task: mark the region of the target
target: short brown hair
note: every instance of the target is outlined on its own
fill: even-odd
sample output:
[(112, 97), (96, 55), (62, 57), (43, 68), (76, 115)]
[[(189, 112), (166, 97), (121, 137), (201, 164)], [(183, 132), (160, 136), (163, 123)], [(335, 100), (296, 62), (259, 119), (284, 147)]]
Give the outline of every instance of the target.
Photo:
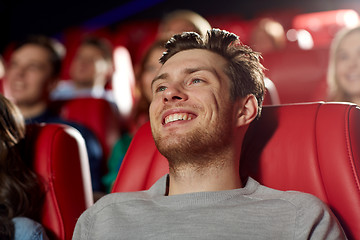
[(43, 48), (49, 53), (50, 63), (52, 67), (52, 76), (57, 77), (60, 75), (62, 67), (62, 61), (64, 57), (65, 53), (65, 49), (63, 45), (61, 43), (54, 39), (43, 35), (31, 35), (22, 41), (18, 42), (15, 46), (15, 50), (19, 49), (25, 45), (30, 44), (38, 46)]
[(88, 36), (84, 38), (81, 43), (81, 46), (86, 45), (90, 45), (100, 50), (103, 58), (107, 61), (111, 63), (113, 62), (113, 49), (112, 45), (108, 40), (104, 38), (100, 38), (93, 36)]
[(249, 47), (241, 43), (238, 36), (225, 30), (213, 29), (208, 31), (206, 36), (203, 39), (199, 34), (192, 32), (188, 32), (176, 35), (175, 35), (167, 42), (165, 46), (167, 50), (159, 60), (163, 64), (170, 58), (177, 53), (185, 50), (198, 49), (203, 49), (211, 51), (218, 54), (226, 59), (228, 63), (224, 71), (231, 80), (231, 86), (230, 93), (233, 100), (244, 97), (252, 93), (257, 99), (259, 108), (258, 115), (260, 114), (265, 91), (264, 80), (264, 68), (260, 62), (261, 55), (257, 52), (255, 52)]

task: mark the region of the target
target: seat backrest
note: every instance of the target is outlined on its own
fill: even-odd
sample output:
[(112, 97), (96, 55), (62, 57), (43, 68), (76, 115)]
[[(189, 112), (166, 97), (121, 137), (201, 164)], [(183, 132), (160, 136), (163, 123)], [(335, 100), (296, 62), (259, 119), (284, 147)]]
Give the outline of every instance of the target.
[(32, 160), (33, 169), (43, 184), (45, 189), (45, 196), (44, 203), (41, 215), (41, 222), (47, 231), (50, 239), (63, 240), (71, 239), (76, 222), (80, 215), (89, 207), (93, 204), (89, 165), (87, 155), (84, 139), (77, 130), (71, 127), (59, 124), (43, 124), (41, 125), (31, 125), (27, 127), (25, 142), (24, 155)]
[(87, 98), (78, 98), (66, 100), (61, 100), (53, 102), (51, 106), (63, 119), (81, 124), (93, 131), (93, 133), (97, 136), (104, 151), (104, 157), (107, 159), (115, 142), (120, 138), (121, 132), (121, 124), (119, 111), (118, 113), (113, 105), (105, 99), (99, 98), (85, 97)]
[(306, 102), (323, 101), (327, 99), (327, 88), (326, 77), (328, 62), (329, 48), (320, 48), (309, 50), (304, 50), (297, 48), (290, 48), (282, 51), (276, 51), (264, 54), (263, 57), (263, 64), (267, 69), (266, 76), (272, 80), (276, 87), (278, 92), (281, 104)]
[[(318, 102), (315, 103), (294, 104), (264, 107), (260, 119), (255, 121), (251, 124), (244, 140), (240, 172), (242, 177), (251, 176), (265, 186), (281, 190), (295, 190), (313, 194), (328, 204), (341, 223), (349, 239), (360, 239), (360, 175), (360, 109), (354, 104), (328, 103)], [(117, 179), (114, 185), (113, 192), (135, 191), (148, 189), (155, 181), (168, 172), (168, 164), (166, 160), (156, 149), (151, 133), (150, 125), (146, 124), (136, 134), (129, 148), (119, 172)]]

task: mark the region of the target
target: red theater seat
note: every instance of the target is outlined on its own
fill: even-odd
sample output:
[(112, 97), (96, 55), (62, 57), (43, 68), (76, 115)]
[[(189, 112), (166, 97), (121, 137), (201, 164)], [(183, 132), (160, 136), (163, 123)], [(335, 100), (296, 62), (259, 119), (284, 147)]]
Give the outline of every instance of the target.
[[(275, 106), (265, 106), (260, 119), (256, 121), (251, 125), (245, 138), (240, 172), (243, 177), (250, 175), (264, 185), (281, 190), (296, 190), (314, 194), (328, 204), (339, 220), (350, 239), (360, 239), (360, 129), (359, 125), (360, 119), (360, 109), (355, 105), (351, 104), (329, 103), (318, 102), (316, 103), (294, 104)], [(168, 172), (168, 164), (166, 160), (157, 150), (151, 135), (150, 125), (146, 124), (138, 132), (134, 138), (126, 155), (113, 188), (113, 192), (137, 191), (147, 189), (158, 179)]]
[(121, 134), (121, 128), (120, 115), (115, 109), (107, 100), (99, 98), (78, 98), (67, 100), (62, 100), (53, 102), (52, 106), (59, 114), (63, 119), (81, 124), (93, 131), (93, 133), (97, 136), (104, 151), (105, 159), (107, 159), (114, 144), (119, 138)]
[(329, 50), (326, 48), (320, 48), (309, 50), (305, 50), (289, 48), (284, 51), (278, 51), (266, 54), (263, 57), (263, 63), (267, 70), (264, 74), (273, 81), (278, 91), (281, 104), (292, 103), (322, 101), (326, 100), (326, 86), (327, 88), (326, 79), (326, 75), (327, 71)]
[(71, 239), (76, 222), (81, 213), (93, 204), (89, 166), (85, 144), (83, 139), (78, 131), (71, 127), (57, 124), (33, 125), (27, 127), (25, 146), (25, 156), (31, 158), (33, 165), (33, 169), (43, 183), (45, 190), (45, 196), (43, 210), (42, 208), (41, 223), (46, 229), (50, 239), (63, 240)]

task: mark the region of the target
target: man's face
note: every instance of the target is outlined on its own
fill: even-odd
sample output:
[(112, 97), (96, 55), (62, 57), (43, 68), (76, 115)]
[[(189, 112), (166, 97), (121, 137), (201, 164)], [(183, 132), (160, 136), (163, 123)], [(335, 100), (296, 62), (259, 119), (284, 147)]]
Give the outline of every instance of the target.
[(10, 99), (16, 104), (20, 106), (23, 105), (33, 105), (47, 100), (50, 89), (53, 82), (52, 75), (53, 70), (49, 58), (49, 54), (47, 50), (39, 46), (32, 44), (26, 44), (13, 53), (6, 71), (4, 82), (4, 92), (6, 97)]
[(168, 158), (182, 158), (192, 153), (201, 156), (205, 154), (217, 153), (225, 147), (229, 147), (229, 142), (234, 132), (236, 115), (234, 106), (234, 102), (230, 100), (230, 81), (223, 70), (226, 64), (226, 60), (218, 54), (206, 50), (198, 49), (193, 49), (180, 52), (171, 57), (162, 67), (152, 83), (153, 99), (150, 108), (150, 118), (153, 137), (160, 152)]
[(81, 46), (80, 46), (72, 63), (70, 67), (70, 75), (72, 79), (78, 86), (90, 88), (97, 84), (105, 85), (105, 82), (100, 83), (94, 82), (99, 79), (105, 80), (107, 74), (109, 70), (108, 62), (103, 58), (101, 50), (96, 47), (91, 45), (86, 44)]

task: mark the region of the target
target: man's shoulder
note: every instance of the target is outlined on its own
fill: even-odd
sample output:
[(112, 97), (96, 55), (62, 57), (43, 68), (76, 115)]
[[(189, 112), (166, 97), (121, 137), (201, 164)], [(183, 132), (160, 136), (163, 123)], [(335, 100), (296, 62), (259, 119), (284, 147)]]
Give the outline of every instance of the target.
[(309, 206), (313, 207), (311, 208), (317, 207), (322, 208), (326, 208), (325, 204), (317, 197), (311, 194), (303, 192), (290, 190), (286, 191), (279, 190), (271, 188), (261, 185), (259, 185), (258, 190), (254, 193), (252, 197), (257, 198), (264, 200), (278, 200), (278, 201), (290, 204), (296, 208), (306, 208)]
[(97, 213), (103, 211), (107, 211), (107, 210), (111, 211), (112, 208), (117, 208), (118, 206), (122, 206), (128, 203), (133, 203), (137, 201), (135, 200), (149, 200), (150, 198), (147, 192), (148, 191), (140, 191), (136, 192), (128, 192), (114, 193), (108, 194), (98, 200), (90, 209), (93, 213)]
[(328, 206), (321, 200), (317, 197), (311, 194), (297, 191), (281, 191), (273, 189), (260, 185), (257, 192), (254, 195), (265, 200), (276, 200), (271, 202), (273, 207), (278, 207), (294, 213), (296, 227), (295, 228), (297, 238), (302, 239), (308, 236), (312, 235), (314, 239), (346, 239), (341, 227), (336, 218)]

